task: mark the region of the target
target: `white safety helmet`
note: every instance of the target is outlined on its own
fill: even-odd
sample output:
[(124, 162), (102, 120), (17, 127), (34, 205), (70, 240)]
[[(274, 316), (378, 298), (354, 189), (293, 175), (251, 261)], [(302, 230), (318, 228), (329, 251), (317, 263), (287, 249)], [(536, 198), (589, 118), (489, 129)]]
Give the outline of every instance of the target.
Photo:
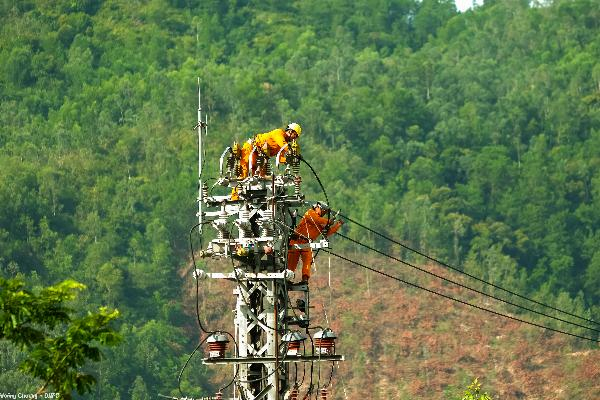
[(286, 130), (292, 130), (296, 132), (299, 137), (301, 134), (302, 129), (300, 125), (299, 124), (294, 122), (287, 125)]
[(327, 203), (323, 202), (317, 202), (313, 204), (313, 209), (319, 207), (324, 211), (326, 211), (330, 209), (330, 208)]

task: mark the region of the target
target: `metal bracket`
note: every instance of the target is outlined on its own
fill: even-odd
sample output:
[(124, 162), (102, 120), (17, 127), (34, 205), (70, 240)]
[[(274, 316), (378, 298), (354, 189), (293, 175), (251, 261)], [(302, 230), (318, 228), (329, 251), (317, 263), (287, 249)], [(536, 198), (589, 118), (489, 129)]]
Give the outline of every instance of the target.
[(202, 359), (203, 364), (209, 365), (210, 364), (254, 364), (258, 363), (263, 364), (282, 363), (305, 362), (303, 363), (314, 362), (321, 362), (344, 361), (345, 357), (342, 355), (299, 355), (295, 356), (283, 356), (278, 358), (272, 357), (254, 357), (242, 358), (238, 357), (222, 358), (208, 358)]
[(304, 244), (294, 244), (289, 247), (291, 247), (295, 249), (305, 249), (309, 248), (314, 249), (329, 248), (329, 244), (328, 240), (324, 239), (323, 239), (318, 242), (311, 242)]
[(264, 398), (272, 387), (272, 384), (268, 384), (261, 392), (260, 391), (254, 399), (255, 400), (259, 400)]
[(236, 281), (239, 280), (265, 280), (284, 279), (289, 276), (286, 272), (274, 273), (258, 273), (248, 272), (242, 271), (244, 272), (236, 274), (232, 272), (230, 273), (207, 273), (206, 275), (211, 278), (216, 279), (224, 279)]

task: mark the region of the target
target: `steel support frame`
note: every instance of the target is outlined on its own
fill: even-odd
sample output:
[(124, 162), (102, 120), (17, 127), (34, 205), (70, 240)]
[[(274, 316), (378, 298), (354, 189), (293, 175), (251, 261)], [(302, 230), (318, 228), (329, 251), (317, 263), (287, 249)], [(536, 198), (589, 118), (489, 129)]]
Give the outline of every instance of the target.
[(239, 358), (249, 360), (238, 364), (239, 390), (243, 392), (243, 398), (254, 399), (257, 395), (270, 386), (264, 398), (268, 400), (277, 400), (281, 382), (287, 382), (288, 367), (280, 362), (280, 332), (285, 331), (285, 305), (286, 299), (282, 279), (260, 280), (250, 280), (244, 279), (238, 281), (237, 297), (235, 315), (235, 332), (238, 349)]

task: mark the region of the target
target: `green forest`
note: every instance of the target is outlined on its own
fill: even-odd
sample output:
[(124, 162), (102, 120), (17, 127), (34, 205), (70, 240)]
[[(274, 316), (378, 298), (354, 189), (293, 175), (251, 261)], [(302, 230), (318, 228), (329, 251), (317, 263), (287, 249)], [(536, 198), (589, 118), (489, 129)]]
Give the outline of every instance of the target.
[[(293, 1), (257, 0), (2, 0), (0, 8), (0, 278), (22, 280), (30, 291), (72, 279), (87, 286), (70, 304), (79, 316), (103, 306), (120, 311), (113, 325), (123, 339), (120, 345), (102, 348), (103, 358), (84, 367), (98, 382), (91, 387), (93, 399), (150, 399), (158, 394), (177, 395), (177, 375), (200, 337), (183, 288), (192, 277), (180, 273), (189, 262), (188, 230), (196, 223), (197, 171), (197, 77), (201, 83), (204, 108), (208, 115), (206, 176), (215, 176), (219, 157), (227, 145), (295, 121), (302, 125), (302, 155), (316, 169), (329, 197), (332, 208), (475, 275), (563, 309), (600, 321), (600, 3), (595, 0), (485, 0), (482, 5), (460, 14), (451, 0), (297, 0)], [(35, 392), (43, 383), (17, 368), (28, 354), (6, 340), (0, 340), (0, 391)], [(214, 393), (210, 371), (199, 363), (182, 377), (181, 389), (198, 396)], [(303, 185), (310, 199), (323, 196), (318, 183), (303, 166)], [(333, 241), (336, 250), (358, 252), (349, 243)], [(345, 234), (361, 235), (356, 226), (346, 225)], [(370, 244), (385, 246), (369, 235)]]

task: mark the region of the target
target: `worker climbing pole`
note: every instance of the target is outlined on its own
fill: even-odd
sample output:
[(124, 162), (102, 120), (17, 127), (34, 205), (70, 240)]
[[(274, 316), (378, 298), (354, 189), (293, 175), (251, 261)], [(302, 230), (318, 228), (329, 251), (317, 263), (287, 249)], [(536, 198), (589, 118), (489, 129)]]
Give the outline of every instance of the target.
[[(313, 368), (317, 363), (342, 361), (343, 356), (336, 354), (336, 335), (328, 327), (312, 327), (310, 312), (310, 291), (306, 276), (302, 280), (295, 278), (296, 265), (288, 266), (289, 252), (328, 248), (330, 244), (326, 238), (309, 237), (293, 230), (298, 209), (306, 203), (302, 192), (300, 170), (300, 147), (297, 140), (302, 130), (299, 124), (293, 123), (284, 128), (258, 135), (241, 146), (235, 143), (222, 152), (219, 162), (219, 175), (211, 189), (202, 178), (202, 168), (204, 164), (203, 140), (206, 136), (207, 120), (203, 121), (200, 104), (198, 110), (199, 188), (198, 228), (203, 235), (202, 227), (210, 225), (215, 235), (199, 253), (201, 258), (226, 260), (231, 269), (221, 272), (206, 272), (196, 268), (194, 275), (195, 280), (214, 279), (228, 281), (233, 284), (236, 301), (234, 316), (234, 334), (230, 336), (223, 332), (207, 332), (204, 364), (232, 364), (234, 369), (230, 397), (225, 393), (216, 393), (212, 399), (259, 399), (274, 400), (312, 398), (326, 399), (332, 376), (313, 380), (313, 371), (327, 371), (327, 368)], [(300, 381), (298, 372), (299, 368), (303, 371), (310, 370), (309, 377)], [(222, 188), (223, 195), (212, 194)]]

